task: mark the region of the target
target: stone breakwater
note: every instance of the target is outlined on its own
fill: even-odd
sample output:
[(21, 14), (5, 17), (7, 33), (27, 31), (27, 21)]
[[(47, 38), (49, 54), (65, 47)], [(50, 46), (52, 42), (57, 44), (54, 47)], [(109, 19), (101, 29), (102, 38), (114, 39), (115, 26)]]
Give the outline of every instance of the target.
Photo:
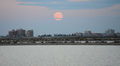
[(0, 46), (12, 46), (15, 45), (13, 46), (26, 45), (115, 45), (120, 46), (120, 43), (23, 43), (19, 44), (0, 44)]
[(74, 37), (76, 38), (1, 38), (0, 41), (0, 45), (120, 45), (120, 38), (78, 38)]

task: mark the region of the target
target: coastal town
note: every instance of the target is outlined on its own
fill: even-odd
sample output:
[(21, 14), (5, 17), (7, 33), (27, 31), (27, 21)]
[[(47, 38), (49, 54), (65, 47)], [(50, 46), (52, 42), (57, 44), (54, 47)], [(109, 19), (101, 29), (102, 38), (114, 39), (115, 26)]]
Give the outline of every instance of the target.
[(36, 38), (34, 35), (34, 30), (28, 30), (20, 29), (14, 30), (15, 29), (8, 31), (8, 35), (6, 36), (1, 36), (0, 39), (0, 45), (120, 45), (120, 34), (119, 32), (115, 32), (115, 30), (113, 29), (109, 29), (107, 30), (103, 33), (93, 33), (93, 32), (89, 30), (90, 31), (86, 31), (83, 33), (78, 32), (70, 34), (57, 34), (51, 35), (53, 34), (48, 34), (38, 35)]

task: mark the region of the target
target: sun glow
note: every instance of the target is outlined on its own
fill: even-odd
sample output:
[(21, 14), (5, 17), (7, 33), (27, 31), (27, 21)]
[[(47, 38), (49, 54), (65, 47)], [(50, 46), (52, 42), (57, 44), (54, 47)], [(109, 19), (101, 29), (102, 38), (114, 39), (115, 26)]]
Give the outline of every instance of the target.
[(63, 19), (63, 15), (62, 12), (56, 12), (54, 15), (55, 20), (59, 21)]

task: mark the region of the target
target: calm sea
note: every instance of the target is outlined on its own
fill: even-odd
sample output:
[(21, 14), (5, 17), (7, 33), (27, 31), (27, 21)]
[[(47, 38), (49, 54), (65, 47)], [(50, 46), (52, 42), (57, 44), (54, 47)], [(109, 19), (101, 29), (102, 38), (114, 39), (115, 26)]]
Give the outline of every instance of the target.
[(108, 46), (92, 45), (26, 45), (24, 46), (0, 46), (0, 66), (120, 66), (120, 46)]

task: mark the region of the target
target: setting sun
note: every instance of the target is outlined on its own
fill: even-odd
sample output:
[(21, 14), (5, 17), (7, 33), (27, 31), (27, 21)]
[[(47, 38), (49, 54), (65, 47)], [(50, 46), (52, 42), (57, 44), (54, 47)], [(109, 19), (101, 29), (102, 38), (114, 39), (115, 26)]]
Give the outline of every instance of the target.
[(59, 21), (63, 19), (63, 15), (62, 12), (56, 12), (54, 15), (55, 20)]

